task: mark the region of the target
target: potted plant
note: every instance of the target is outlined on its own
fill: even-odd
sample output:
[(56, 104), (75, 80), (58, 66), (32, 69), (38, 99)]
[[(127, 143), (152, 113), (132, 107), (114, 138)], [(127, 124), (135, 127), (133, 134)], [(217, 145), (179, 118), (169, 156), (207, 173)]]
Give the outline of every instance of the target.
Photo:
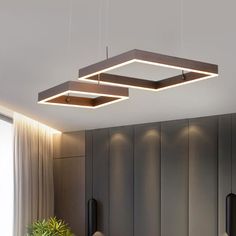
[(67, 224), (62, 220), (60, 220), (55, 217), (54, 218), (50, 218), (47, 220), (38, 221), (34, 222), (31, 226), (28, 227), (28, 231), (27, 236), (74, 236)]

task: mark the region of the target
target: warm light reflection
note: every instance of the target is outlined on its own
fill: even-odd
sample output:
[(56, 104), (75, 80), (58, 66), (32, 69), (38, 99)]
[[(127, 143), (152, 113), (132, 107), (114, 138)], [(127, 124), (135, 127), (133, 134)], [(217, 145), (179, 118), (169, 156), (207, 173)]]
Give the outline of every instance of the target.
[(125, 140), (125, 135), (124, 134), (120, 132), (117, 132), (111, 135), (111, 140), (121, 140), (119, 141)]
[[(46, 98), (42, 100), (38, 101), (38, 104), (42, 104), (60, 106), (72, 107), (81, 108), (87, 108), (94, 109), (98, 108), (112, 104), (128, 99), (129, 99), (129, 96), (116, 95), (100, 93), (91, 92), (87, 92), (71, 90), (68, 90)], [(103, 96), (108, 97), (117, 98), (117, 100), (106, 102), (102, 104), (94, 106), (88, 105), (84, 105), (68, 104), (52, 102), (49, 102), (53, 99), (60, 97), (64, 95), (68, 95), (69, 94), (80, 94), (94, 96)]]
[(144, 137), (143, 135), (143, 139), (145, 139), (151, 137), (159, 137), (160, 135), (158, 128), (153, 128), (151, 129), (150, 129), (146, 131)]
[(37, 103), (41, 104), (51, 105), (58, 106), (73, 107), (80, 108), (84, 108), (95, 109), (105, 106), (119, 102), (130, 98), (128, 97), (124, 97), (120, 98), (116, 100), (104, 103), (99, 105), (93, 106), (80, 105), (70, 104), (56, 103), (45, 101), (41, 101)]
[(127, 96), (115, 95), (101, 93), (87, 92), (78, 91), (72, 90), (68, 90), (66, 91), (65, 91), (44, 99), (38, 102), (39, 103), (43, 103), (53, 99), (64, 95), (73, 94), (78, 94), (89, 95), (94, 96), (92, 95), (99, 96), (103, 96), (117, 98), (122, 98), (126, 99), (128, 98)]
[(103, 236), (105, 235), (101, 232), (98, 231), (94, 233), (93, 236)]
[(23, 115), (19, 113), (16, 113), (15, 111), (14, 116), (14, 122), (21, 122), (25, 121), (33, 127), (37, 128), (41, 128), (48, 131), (49, 132), (53, 134), (61, 134), (61, 131), (58, 130), (46, 125), (35, 120)]
[(189, 135), (189, 128), (190, 127), (186, 126), (182, 128), (180, 134), (180, 138), (184, 138)]

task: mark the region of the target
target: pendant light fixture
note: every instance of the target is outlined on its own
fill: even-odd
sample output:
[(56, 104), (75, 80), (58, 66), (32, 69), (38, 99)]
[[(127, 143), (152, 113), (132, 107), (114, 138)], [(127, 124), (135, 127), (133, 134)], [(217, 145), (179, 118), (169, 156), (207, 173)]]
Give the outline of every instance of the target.
[(127, 88), (115, 87), (105, 85), (84, 83), (79, 82), (75, 81), (69, 81), (39, 93), (38, 98), (38, 103), (42, 104), (57, 105), (74, 107), (91, 108), (96, 108), (100, 107), (120, 101), (124, 100), (129, 98), (129, 92)]
[[(107, 56), (106, 60), (101, 61), (97, 63), (87, 66), (83, 68), (79, 69), (79, 74), (78, 79), (81, 81), (88, 81), (93, 82), (99, 79), (101, 84), (117, 86), (140, 89), (150, 90), (155, 91), (178, 86), (184, 84), (190, 83), (218, 76), (218, 66), (213, 64), (192, 60), (181, 58), (135, 49), (129, 51), (113, 57), (108, 58), (108, 46), (107, 48)], [(171, 69), (175, 69), (180, 71), (179, 75), (174, 76), (160, 80), (158, 77), (156, 81), (151, 81), (146, 79), (136, 78), (122, 75), (112, 74), (112, 70), (126, 66), (135, 63), (150, 65), (155, 66), (157, 71), (162, 67)], [(108, 19), (109, 11), (109, 0), (106, 0), (106, 9), (105, 36), (107, 45), (109, 44), (108, 35), (109, 28), (108, 23), (111, 21)]]
[[(134, 88), (140, 89), (153, 90), (159, 90), (168, 88), (205, 79), (216, 77), (218, 74), (218, 66), (213, 64), (191, 60), (187, 59), (164, 55), (156, 53), (135, 49), (130, 51), (129, 51), (83, 68), (79, 70), (79, 81), (91, 81), (93, 82), (98, 80), (98, 77), (100, 77), (100, 83), (103, 84)], [(164, 79), (163, 80), (153, 81), (118, 75), (105, 73), (110, 72), (114, 69), (116, 69), (133, 63), (139, 63), (153, 65), (157, 67), (162, 67), (180, 70), (180, 74), (179, 75)], [(188, 73), (183, 73), (186, 71)]]
[(88, 213), (87, 230), (87, 235), (89, 236), (93, 236), (96, 231), (97, 233), (97, 201), (95, 199), (91, 198), (90, 200), (89, 198), (88, 205)]
[[(80, 69), (79, 70), (79, 81), (69, 81), (39, 93), (38, 98), (38, 102), (41, 104), (60, 105), (65, 106), (91, 108), (97, 108), (130, 98), (128, 88), (133, 88), (156, 91), (165, 89), (214, 77), (218, 75), (218, 65), (181, 58), (135, 49), (113, 57), (108, 58), (108, 46), (106, 51), (107, 59)], [(161, 67), (179, 70), (178, 75), (160, 80), (153, 81), (145, 79), (130, 77), (122, 75), (111, 74), (112, 69), (113, 70), (133, 63), (137, 63), (155, 66), (156, 68)], [(72, 0), (70, 0), (69, 28), (68, 45), (68, 52), (69, 50), (71, 32)], [(107, 16), (108, 12), (109, 0), (107, 0)]]
[(231, 193), (227, 195), (226, 200), (226, 232), (228, 236), (235, 236), (236, 234), (236, 195), (232, 193)]
[[(101, 85), (100, 82), (100, 78), (98, 74), (97, 84), (93, 84), (84, 82), (72, 81), (68, 81), (46, 90), (39, 93), (38, 96), (38, 103), (41, 104), (55, 105), (64, 106), (86, 108), (93, 108), (91, 109), (97, 108), (118, 102), (129, 98), (129, 92), (127, 88), (122, 88), (113, 86)], [(68, 47), (67, 51), (70, 51), (71, 32), (72, 18), (72, 8), (73, 10), (72, 1), (74, 0), (70, 0), (69, 4), (69, 8), (68, 29)]]

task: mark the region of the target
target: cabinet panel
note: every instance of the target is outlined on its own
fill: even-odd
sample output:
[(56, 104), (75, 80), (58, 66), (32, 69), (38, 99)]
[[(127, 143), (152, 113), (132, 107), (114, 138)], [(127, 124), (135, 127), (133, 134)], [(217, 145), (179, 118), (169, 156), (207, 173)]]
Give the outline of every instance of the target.
[(60, 134), (58, 134), (54, 135), (54, 158), (58, 158), (73, 157), (85, 156), (85, 132), (83, 131), (79, 131), (77, 132), (67, 132)]
[(217, 188), (218, 180), (217, 172), (218, 163), (217, 159), (218, 155), (218, 121), (217, 117), (210, 117), (206, 118), (190, 119), (189, 142), (189, 212), (189, 226), (190, 236), (214, 236), (218, 234), (217, 225), (217, 204), (218, 186)]
[(218, 215), (219, 223), (218, 228), (219, 232), (219, 236), (224, 235), (226, 227), (226, 196), (230, 193), (231, 189), (231, 176), (231, 165), (231, 115), (226, 115), (222, 116), (219, 116), (219, 131), (218, 135), (219, 143), (218, 149), (219, 153), (219, 164), (218, 166), (219, 174), (218, 178), (219, 182), (218, 208)]
[(109, 198), (110, 206), (110, 215), (109, 228), (110, 226), (109, 235), (112, 236), (133, 236), (133, 127), (122, 127), (120, 128), (114, 128), (110, 129), (110, 148), (109, 171), (109, 179), (110, 181), (109, 186), (110, 200)]
[(72, 158), (58, 159), (54, 159), (54, 174), (55, 208), (55, 215), (59, 218), (65, 220), (69, 225), (75, 234), (76, 235), (85, 236), (85, 157), (74, 157)]
[(162, 219), (162, 223), (161, 227), (163, 236), (187, 236), (188, 234), (188, 168), (189, 164), (188, 155), (189, 157), (188, 148), (188, 120), (182, 120), (180, 121), (176, 121), (166, 122), (162, 123), (161, 130), (161, 166), (162, 174), (161, 178), (162, 180), (161, 185), (162, 213), (161, 215)]
[(109, 134), (108, 129), (97, 130), (93, 131), (93, 141), (92, 139), (93, 153), (92, 167), (93, 173), (93, 191), (92, 195), (97, 201), (98, 205), (97, 214), (98, 212), (97, 218), (98, 222), (97, 223), (98, 231), (105, 235), (109, 235), (108, 232), (109, 207), (109, 172), (108, 168), (109, 148)]
[[(93, 132), (91, 131), (86, 131), (86, 136), (85, 134), (86, 140), (86, 147), (85, 166), (86, 175), (85, 184), (86, 182), (85, 191), (85, 204), (86, 208), (85, 215), (86, 225), (88, 225), (88, 200), (92, 198), (93, 194), (93, 188), (92, 184), (93, 178), (93, 141), (92, 143), (93, 137)], [(87, 228), (86, 226), (86, 236), (88, 235)]]
[(233, 193), (235, 193), (236, 195), (236, 114), (233, 114), (232, 117), (232, 187)]
[(134, 148), (135, 146), (134, 171), (134, 229), (134, 235), (137, 236), (149, 235), (151, 236), (160, 235), (160, 224), (161, 220), (160, 216), (161, 211), (160, 188), (161, 184), (160, 157), (160, 124), (156, 124), (135, 126), (135, 141)]

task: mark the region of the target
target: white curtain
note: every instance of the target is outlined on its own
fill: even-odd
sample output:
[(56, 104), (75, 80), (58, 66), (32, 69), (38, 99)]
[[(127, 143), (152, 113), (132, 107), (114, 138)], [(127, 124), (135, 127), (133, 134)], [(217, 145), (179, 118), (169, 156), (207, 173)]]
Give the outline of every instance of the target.
[(27, 226), (37, 219), (45, 219), (53, 215), (54, 209), (53, 172), (53, 155), (52, 151), (53, 145), (52, 129), (26, 117), (16, 113), (14, 116), (14, 236), (25, 236), (27, 231)]

